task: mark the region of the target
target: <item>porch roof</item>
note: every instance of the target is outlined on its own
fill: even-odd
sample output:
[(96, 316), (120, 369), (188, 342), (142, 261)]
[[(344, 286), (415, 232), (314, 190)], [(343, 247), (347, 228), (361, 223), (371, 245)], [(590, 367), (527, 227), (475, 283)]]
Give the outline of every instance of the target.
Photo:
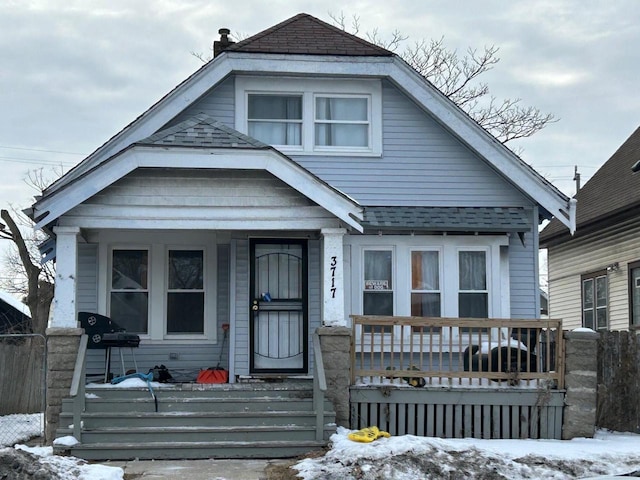
[(171, 127), (162, 130), (137, 142), (136, 145), (161, 145), (189, 147), (241, 148), (254, 149), (258, 148), (271, 149), (269, 145), (239, 132), (205, 114), (198, 114)]
[[(45, 228), (62, 215), (120, 179), (137, 169), (145, 168), (201, 169), (218, 170), (225, 169), (264, 170), (282, 181), (349, 226), (362, 233), (362, 208), (357, 202), (296, 163), (289, 157), (273, 147), (250, 137), (204, 114), (199, 114), (144, 138), (136, 142), (92, 169), (82, 173), (76, 178), (38, 202), (39, 208), (33, 211), (38, 221), (35, 228)], [(45, 258), (55, 257), (55, 252), (50, 252)], [(42, 248), (51, 249), (49, 245)]]
[(433, 207), (411, 206), (377, 206), (375, 207), (365, 207), (363, 225), (365, 229), (392, 231), (438, 231), (469, 232), (503, 232), (519, 233), (532, 231), (531, 213), (522, 208), (486, 207)]

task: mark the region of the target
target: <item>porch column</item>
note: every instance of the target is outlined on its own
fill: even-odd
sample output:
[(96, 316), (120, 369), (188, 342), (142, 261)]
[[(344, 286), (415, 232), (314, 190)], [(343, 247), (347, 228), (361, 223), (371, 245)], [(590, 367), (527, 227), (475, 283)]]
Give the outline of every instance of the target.
[(323, 238), (323, 265), (322, 269), (323, 285), (323, 299), (322, 322), (323, 326), (345, 327), (347, 325), (344, 313), (344, 287), (343, 254), (343, 237), (347, 229), (339, 228), (326, 228), (321, 230)]
[(80, 232), (79, 227), (53, 227), (56, 234), (56, 266), (54, 304), (53, 318), (50, 327), (53, 328), (75, 328), (77, 324), (76, 292), (78, 255), (77, 238)]

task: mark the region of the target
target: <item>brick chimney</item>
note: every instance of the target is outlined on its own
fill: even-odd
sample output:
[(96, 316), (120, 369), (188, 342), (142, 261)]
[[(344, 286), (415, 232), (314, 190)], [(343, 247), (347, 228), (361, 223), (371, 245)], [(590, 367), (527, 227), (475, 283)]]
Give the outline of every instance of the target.
[(221, 28), (218, 32), (220, 35), (220, 40), (214, 41), (213, 46), (213, 55), (215, 59), (218, 55), (222, 52), (235, 43), (229, 39), (230, 30), (227, 28)]

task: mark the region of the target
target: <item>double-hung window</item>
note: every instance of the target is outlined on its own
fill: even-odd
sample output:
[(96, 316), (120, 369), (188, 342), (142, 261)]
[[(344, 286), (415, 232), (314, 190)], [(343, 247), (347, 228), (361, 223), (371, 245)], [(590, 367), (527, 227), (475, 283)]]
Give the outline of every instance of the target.
[(489, 312), (489, 297), (487, 275), (487, 252), (483, 250), (478, 251), (468, 250), (458, 251), (458, 281), (459, 285), (458, 294), (458, 316), (461, 318), (488, 318)]
[(426, 317), (441, 317), (440, 269), (440, 252), (436, 250), (432, 251), (417, 251), (415, 250), (411, 252), (411, 316)]
[(247, 119), (249, 136), (271, 145), (282, 146), (302, 146), (302, 95), (252, 94), (248, 94), (248, 110)]
[(582, 290), (582, 326), (594, 330), (604, 329), (608, 328), (608, 280), (606, 270), (583, 275), (581, 276)]
[(364, 280), (363, 303), (363, 315), (369, 315), (391, 316), (394, 314), (393, 281), (392, 275), (393, 267), (393, 251), (384, 249), (386, 250), (364, 250)]
[(167, 326), (167, 334), (204, 334), (204, 317), (205, 303), (204, 280), (204, 258), (202, 250), (168, 250)]
[(129, 332), (146, 334), (148, 330), (149, 294), (148, 279), (149, 253), (147, 249), (113, 249), (112, 256), (110, 291), (110, 316), (113, 321)]
[(237, 129), (267, 144), (272, 145), (285, 152), (297, 155), (344, 155), (379, 156), (382, 152), (382, 85), (380, 80), (366, 79), (353, 80), (329, 78), (324, 79), (238, 76), (235, 80), (236, 101), (235, 122)]
[(369, 99), (365, 96), (342, 96), (338, 97), (316, 96), (315, 101), (315, 116), (314, 143), (316, 147), (346, 147), (369, 148), (370, 142), (370, 118)]
[(640, 328), (640, 261), (635, 261), (637, 262), (630, 263), (628, 267), (629, 271), (629, 293), (630, 315), (630, 325), (636, 328)]

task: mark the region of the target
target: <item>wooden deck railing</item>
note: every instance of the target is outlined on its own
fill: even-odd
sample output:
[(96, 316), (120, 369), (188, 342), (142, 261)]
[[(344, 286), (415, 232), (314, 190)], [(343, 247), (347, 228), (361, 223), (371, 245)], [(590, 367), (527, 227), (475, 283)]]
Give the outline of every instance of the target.
[(515, 386), (535, 388), (564, 388), (564, 353), (561, 320), (483, 319), (364, 316), (352, 315), (353, 335), (352, 354), (352, 384), (390, 384), (395, 385), (464, 387), (471, 386)]

